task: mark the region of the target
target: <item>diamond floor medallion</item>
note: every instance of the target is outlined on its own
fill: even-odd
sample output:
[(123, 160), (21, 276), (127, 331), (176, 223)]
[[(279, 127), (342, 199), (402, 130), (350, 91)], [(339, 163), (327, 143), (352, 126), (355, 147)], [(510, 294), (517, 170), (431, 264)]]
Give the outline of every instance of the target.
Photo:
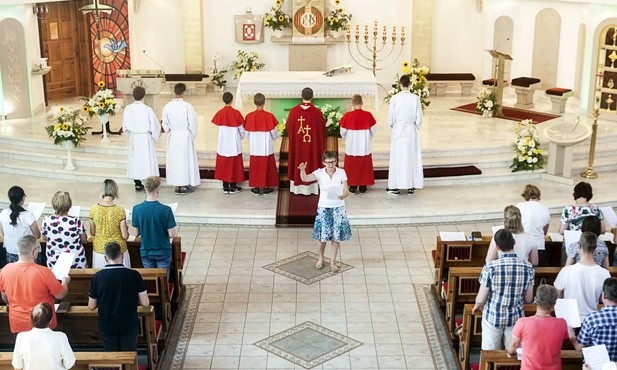
[(274, 263), (264, 266), (264, 268), (271, 271), (290, 278), (303, 283), (309, 285), (329, 277), (343, 272), (354, 267), (340, 262), (340, 272), (331, 272), (330, 258), (325, 258), (323, 269), (317, 269), (315, 266), (318, 260), (318, 255), (312, 252), (307, 251)]
[(256, 346), (285, 359), (295, 364), (308, 369), (319, 365), (353, 349), (362, 345), (362, 343), (318, 325), (311, 322), (306, 322), (296, 326), (255, 343)]

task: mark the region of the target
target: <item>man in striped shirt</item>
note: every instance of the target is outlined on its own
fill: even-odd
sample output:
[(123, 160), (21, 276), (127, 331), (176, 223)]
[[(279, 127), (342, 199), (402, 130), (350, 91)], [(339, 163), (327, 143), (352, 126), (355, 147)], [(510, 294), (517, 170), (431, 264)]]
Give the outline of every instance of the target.
[(501, 228), (494, 237), (497, 247), (504, 254), (498, 259), (486, 263), (482, 270), (479, 281), (481, 286), (475, 301), (474, 311), (483, 309), (482, 330), (482, 350), (492, 350), (497, 349), (508, 348), (512, 333), (512, 329), (517, 319), (524, 316), (523, 307), (524, 302), (531, 303), (533, 300), (533, 293), (534, 273), (533, 266), (527, 261), (519, 259), (513, 251), (515, 241), (510, 231)]

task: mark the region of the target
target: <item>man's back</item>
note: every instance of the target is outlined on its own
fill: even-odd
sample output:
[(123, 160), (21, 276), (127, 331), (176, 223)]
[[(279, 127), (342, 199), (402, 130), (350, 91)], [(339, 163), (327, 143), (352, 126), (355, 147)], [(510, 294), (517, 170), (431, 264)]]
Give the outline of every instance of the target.
[(583, 322), (576, 341), (584, 346), (591, 346), (605, 344), (611, 361), (617, 361), (617, 306), (604, 306), (601, 311), (590, 314)]
[(596, 312), (604, 281), (610, 277), (610, 273), (605, 269), (597, 265), (590, 266), (577, 263), (573, 265), (563, 267), (560, 271), (553, 285), (559, 290), (563, 290), (565, 299), (576, 299), (581, 320), (591, 313)]

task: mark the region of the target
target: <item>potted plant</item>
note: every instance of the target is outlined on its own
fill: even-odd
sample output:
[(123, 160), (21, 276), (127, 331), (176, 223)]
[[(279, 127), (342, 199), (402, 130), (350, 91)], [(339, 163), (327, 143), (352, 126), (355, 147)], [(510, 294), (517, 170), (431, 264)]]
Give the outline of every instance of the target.
[(478, 100), (476, 108), (478, 111), (482, 112), (484, 118), (488, 118), (494, 116), (498, 109), (498, 106), (495, 91), (492, 89), (484, 89), (478, 97)]
[(234, 73), (234, 79), (239, 79), (244, 71), (249, 71), (254, 72), (262, 69), (266, 65), (259, 60), (259, 55), (255, 52), (247, 52), (242, 50), (238, 50), (235, 60), (231, 63), (230, 68)]
[(272, 29), (275, 37), (280, 38), (282, 35), (282, 29), (291, 27), (291, 18), (287, 14), (282, 11), (282, 7), (284, 0), (276, 0), (274, 5), (271, 7), (270, 11), (265, 14), (265, 27)]
[[(410, 76), (410, 91), (420, 97), (423, 112), (430, 104), (428, 84), (426, 76), (429, 72), (429, 68), (425, 66), (420, 66), (420, 63), (418, 59), (414, 59), (410, 67), (410, 62), (404, 62), (402, 68), (402, 74)], [(384, 98), (384, 102), (388, 105), (392, 96), (401, 91), (401, 88), (399, 82), (400, 77), (397, 75), (392, 85), (392, 87)]]
[(512, 172), (533, 170), (543, 168), (544, 159), (543, 152), (539, 147), (540, 143), (538, 131), (531, 119), (526, 119), (517, 124), (515, 128), (515, 134), (517, 135), (517, 139), (513, 144), (514, 153), (512, 165), (510, 166)]
[(49, 137), (52, 138), (55, 145), (63, 146), (67, 151), (67, 163), (64, 169), (69, 171), (76, 170), (71, 157), (71, 150), (76, 147), (82, 142), (85, 141), (85, 137), (90, 127), (85, 126), (86, 118), (80, 114), (79, 110), (70, 108), (66, 108), (62, 106), (54, 106), (49, 110), (52, 117), (53, 123), (44, 127)]
[(222, 55), (220, 51), (216, 51), (213, 56), (213, 66), (211, 70), (211, 82), (219, 91), (223, 91), (227, 83), (225, 76), (228, 72), (228, 70), (224, 69), (219, 70), (217, 65), (217, 61), (218, 62), (222, 60)]
[(350, 21), (353, 15), (344, 13), (343, 9), (340, 5), (340, 0), (335, 0), (333, 5), (329, 6), (334, 9), (330, 11), (325, 23), (325, 27), (329, 30), (332, 37), (338, 37), (340, 30), (345, 29), (346, 26)]

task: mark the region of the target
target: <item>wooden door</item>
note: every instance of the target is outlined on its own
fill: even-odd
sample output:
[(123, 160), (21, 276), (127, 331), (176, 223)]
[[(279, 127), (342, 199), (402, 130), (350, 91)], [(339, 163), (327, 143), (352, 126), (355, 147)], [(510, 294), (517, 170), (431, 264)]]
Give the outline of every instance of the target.
[(52, 67), (52, 71), (45, 76), (46, 101), (63, 98), (88, 95), (91, 89), (90, 84), (89, 72), (91, 68), (91, 64), (88, 39), (85, 23), (86, 18), (79, 9), (83, 2), (79, 1), (47, 2), (50, 11), (49, 16), (44, 19), (40, 20), (41, 50), (42, 56), (48, 58), (48, 65)]

